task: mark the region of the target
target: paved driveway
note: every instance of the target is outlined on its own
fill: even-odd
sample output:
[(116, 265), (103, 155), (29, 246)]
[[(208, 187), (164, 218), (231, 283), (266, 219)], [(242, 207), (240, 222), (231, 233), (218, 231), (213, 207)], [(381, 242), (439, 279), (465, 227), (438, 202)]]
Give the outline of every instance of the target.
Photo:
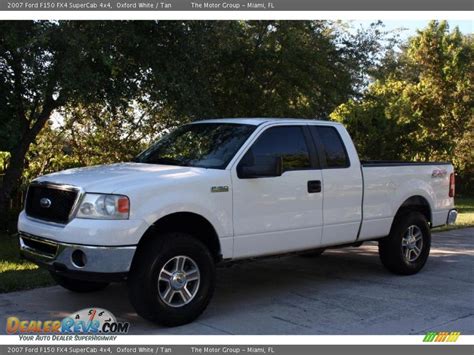
[(124, 285), (114, 285), (101, 292), (90, 294), (75, 294), (58, 287), (52, 287), (0, 295), (0, 334), (5, 334), (5, 319), (10, 315), (15, 315), (23, 319), (59, 319), (75, 311), (92, 306), (105, 308), (113, 312), (119, 319), (131, 322), (131, 332), (135, 334), (423, 334), (430, 330), (437, 331), (460, 331), (464, 334), (474, 334), (474, 228), (434, 234), (430, 259), (422, 272), (413, 276), (396, 276), (387, 272), (379, 263), (376, 243), (368, 243), (358, 248), (328, 250), (319, 258), (306, 258), (295, 256), (253, 261), (219, 269), (216, 293), (207, 311), (194, 323), (176, 328), (161, 328), (143, 320), (135, 314), (127, 299)]

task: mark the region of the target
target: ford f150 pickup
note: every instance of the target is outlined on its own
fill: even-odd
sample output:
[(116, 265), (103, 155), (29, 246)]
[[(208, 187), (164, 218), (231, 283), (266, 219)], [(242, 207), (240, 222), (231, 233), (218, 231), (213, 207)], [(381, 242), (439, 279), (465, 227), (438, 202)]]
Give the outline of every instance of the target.
[(115, 281), (127, 281), (130, 301), (139, 315), (162, 325), (173, 326), (190, 322), (202, 313), (210, 301), (215, 285), (215, 265), (233, 260), (299, 252), (319, 254), (327, 247), (358, 245), (366, 241), (378, 240), (381, 263), (391, 272), (405, 275), (417, 273), (424, 266), (430, 251), (430, 228), (455, 222), (457, 213), (454, 207), (454, 170), (450, 163), (412, 163), (385, 161), (360, 161), (349, 134), (341, 124), (325, 120), (265, 119), (217, 119), (200, 121), (177, 128), (140, 154), (131, 162), (66, 170), (37, 178), (29, 187), (25, 204), (18, 223), (20, 250), (24, 257), (48, 269), (59, 285), (76, 292), (96, 291)]

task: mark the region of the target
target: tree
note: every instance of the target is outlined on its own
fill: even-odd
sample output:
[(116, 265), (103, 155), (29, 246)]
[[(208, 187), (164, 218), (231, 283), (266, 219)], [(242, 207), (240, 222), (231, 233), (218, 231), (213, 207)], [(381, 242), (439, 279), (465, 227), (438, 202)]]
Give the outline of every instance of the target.
[[(356, 95), (373, 54), (379, 49), (379, 34), (375, 28), (366, 33), (349, 34), (341, 31), (336, 24), (324, 21), (72, 21), (47, 22), (43, 21), (13, 22), (0, 22), (0, 151), (10, 152), (0, 193), (0, 210), (6, 210), (8, 200), (18, 187), (22, 176), (26, 181), (41, 173), (66, 167), (127, 159), (146, 141), (156, 136), (157, 130), (193, 120), (210, 117), (261, 116), (324, 118), (338, 105)], [(44, 126), (46, 122), (57, 112), (64, 116), (63, 128)]]
[(67, 104), (101, 102), (113, 106), (120, 106), (133, 97), (138, 88), (137, 78), (138, 72), (137, 67), (126, 55), (130, 50), (123, 27), (114, 22), (16, 22), (2, 21), (0, 25), (0, 107), (0, 151), (7, 151), (11, 154), (0, 189), (0, 209), (5, 212), (9, 198), (16, 189), (23, 170), (27, 152), (52, 113)]
[(382, 69), (383, 76), (378, 76), (376, 81), (371, 84), (361, 100), (352, 100), (338, 107), (330, 117), (346, 124), (356, 140), (357, 146), (364, 156), (374, 159), (394, 159), (445, 160), (452, 161), (465, 184), (466, 192), (469, 184), (473, 184), (473, 142), (472, 137), (474, 128), (472, 88), (473, 62), (473, 43), (471, 35), (462, 35), (457, 28), (450, 32), (446, 22), (433, 21), (423, 30), (418, 32), (402, 49), (399, 54), (390, 53), (390, 58), (384, 62), (388, 65)]
[[(23, 181), (27, 182), (37, 176), (69, 168), (119, 162), (124, 161), (129, 161), (151, 143), (156, 137), (158, 132), (177, 123), (169, 123), (163, 112), (151, 116), (137, 107), (131, 107), (111, 111), (98, 105), (90, 105), (86, 107), (81, 105), (71, 106), (60, 111), (62, 121), (59, 125), (51, 120), (51, 124), (45, 126), (31, 146), (26, 158), (27, 163), (23, 175)], [(138, 116), (136, 110), (141, 111)]]
[(351, 99), (346, 103), (341, 105), (331, 114), (331, 118), (344, 124), (350, 133), (352, 138), (356, 145), (360, 158), (367, 160), (373, 159), (388, 160), (395, 160), (409, 158), (415, 149), (414, 142), (409, 136), (417, 127), (416, 123), (412, 118), (413, 114), (408, 98), (403, 93), (404, 84), (399, 82), (385, 82), (375, 81), (369, 88), (362, 100)]
[(162, 24), (151, 28), (150, 33), (151, 38), (161, 38), (161, 42), (152, 42), (149, 52), (161, 54), (149, 65), (153, 74), (149, 76), (149, 91), (151, 100), (157, 102), (166, 94), (167, 103), (175, 110), (176, 115), (196, 119), (211, 117), (254, 117), (258, 116), (324, 118), (338, 105), (356, 94), (357, 87), (374, 54), (380, 50), (380, 34), (375, 26), (366, 32), (352, 35), (339, 29), (338, 25), (325, 21), (188, 21)]

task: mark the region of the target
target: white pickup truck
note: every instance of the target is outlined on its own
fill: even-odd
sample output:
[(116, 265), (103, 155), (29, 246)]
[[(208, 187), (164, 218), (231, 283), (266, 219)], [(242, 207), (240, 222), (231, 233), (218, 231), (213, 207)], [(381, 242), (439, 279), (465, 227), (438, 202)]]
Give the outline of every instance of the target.
[(319, 254), (327, 247), (358, 245), (366, 241), (379, 240), (380, 260), (388, 270), (397, 274), (414, 274), (424, 266), (430, 251), (430, 228), (455, 222), (453, 165), (445, 163), (361, 162), (349, 135), (342, 125), (325, 120), (265, 119), (220, 119), (200, 121), (177, 128), (136, 157), (133, 162), (66, 170), (37, 178), (29, 186), (24, 210), (20, 215), (18, 225), (21, 252), (24, 257), (48, 268), (59, 285), (76, 292), (96, 291), (113, 281), (127, 281), (130, 301), (139, 315), (162, 325), (173, 326), (190, 322), (202, 313), (210, 301), (215, 286), (215, 265), (233, 260), (297, 252)]

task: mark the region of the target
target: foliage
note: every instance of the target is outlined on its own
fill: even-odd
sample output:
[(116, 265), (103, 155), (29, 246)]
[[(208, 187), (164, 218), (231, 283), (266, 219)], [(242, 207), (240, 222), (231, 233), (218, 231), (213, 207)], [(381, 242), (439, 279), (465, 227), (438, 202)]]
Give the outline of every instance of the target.
[(377, 32), (375, 27), (369, 31), (352, 35), (339, 31), (335, 24), (325, 21), (189, 21), (185, 22), (160, 22), (156, 25), (146, 23), (140, 29), (141, 36), (159, 39), (148, 44), (147, 52), (157, 54), (150, 63), (146, 83), (150, 101), (173, 107), (176, 117), (194, 119), (218, 117), (272, 116), (277, 117), (325, 117), (338, 105), (353, 95), (355, 86), (373, 53), (379, 50), (381, 33)]
[[(9, 153), (8, 163), (4, 168), (5, 174), (0, 190), (0, 208), (4, 208), (20, 184), (40, 174), (73, 166), (112, 162), (129, 159), (164, 128), (192, 120), (210, 117), (262, 116), (325, 117), (337, 106), (355, 95), (362, 84), (366, 68), (373, 63), (373, 54), (380, 50), (380, 33), (375, 25), (368, 31), (351, 34), (333, 22), (323, 21), (36, 21), (13, 22), (0, 22), (0, 149)], [(59, 115), (63, 117), (50, 127), (45, 123)]]
[(39, 269), (37, 265), (20, 258), (18, 251), (18, 240), (17, 236), (4, 235), (0, 232), (0, 293), (29, 289), (40, 287), (53, 285), (54, 283), (47, 270)]
[(474, 128), (472, 88), (473, 62), (473, 38), (469, 35), (462, 35), (457, 28), (450, 32), (447, 23), (432, 21), (427, 28), (421, 31), (404, 46), (398, 55), (389, 52), (381, 72), (368, 89), (361, 100), (351, 100), (341, 105), (331, 114), (331, 118), (345, 124), (355, 139), (358, 150), (363, 157), (373, 159), (452, 160), (463, 181), (466, 189), (470, 183), (473, 189), (473, 134)]
[[(100, 103), (112, 107), (122, 107), (139, 92), (138, 74), (140, 69), (129, 55), (133, 50), (134, 44), (127, 36), (126, 28), (115, 22), (108, 23), (95, 21), (91, 22), (10, 21), (1, 21), (0, 26), (0, 108), (0, 150), (10, 152), (10, 157), (0, 189), (0, 208), (2, 212), (8, 210), (9, 200), (17, 189), (24, 169), (25, 159), (31, 145), (48, 120), (55, 111), (68, 105)], [(0, 219), (4, 220), (5, 214), (1, 213)]]
[(122, 48), (125, 34), (124, 29), (118, 23), (90, 22), (64, 22), (2, 21), (0, 26), (0, 81), (2, 110), (0, 114), (1, 134), (0, 149), (10, 151), (34, 128), (40, 130), (53, 111), (67, 103), (80, 103), (105, 102), (110, 105), (122, 105), (124, 99), (129, 98), (138, 85), (134, 80), (137, 76), (137, 68), (123, 53), (129, 48)]
[(413, 148), (409, 133), (417, 128), (417, 122), (411, 119), (412, 115), (407, 97), (403, 96), (404, 83), (396, 82), (384, 82), (377, 81), (370, 86), (368, 91), (360, 101), (352, 99), (338, 107), (330, 116), (334, 120), (344, 123), (356, 145), (359, 154), (362, 159), (375, 159), (388, 160), (409, 158)]
[(27, 156), (27, 166), (23, 174), (23, 181), (27, 182), (38, 176), (57, 171), (75, 167), (103, 164), (125, 161), (129, 161), (147, 146), (156, 136), (156, 132), (163, 131), (163, 116), (149, 116), (143, 112), (137, 115), (134, 109), (130, 108), (111, 112), (96, 105), (85, 106), (80, 105), (68, 108), (61, 112), (61, 124), (56, 127), (54, 123), (46, 126), (38, 136), (36, 141), (31, 147)]
[(0, 151), (0, 175), (5, 169), (6, 171), (7, 164), (9, 160), (10, 156), (11, 155), (7, 152), (4, 152)]

